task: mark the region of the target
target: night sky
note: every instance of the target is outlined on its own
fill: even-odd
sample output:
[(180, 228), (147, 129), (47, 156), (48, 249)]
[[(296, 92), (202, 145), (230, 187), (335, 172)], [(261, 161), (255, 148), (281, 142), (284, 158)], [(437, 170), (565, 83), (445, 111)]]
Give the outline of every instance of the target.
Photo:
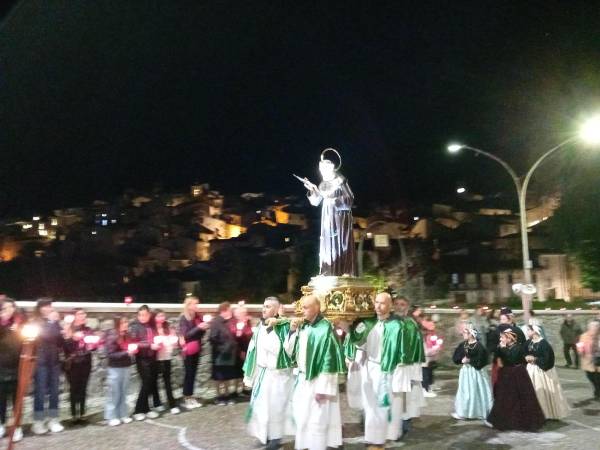
[[(323, 147), (339, 148), (344, 158), (343, 173), (349, 178), (360, 205), (379, 201), (401, 204), (417, 204), (451, 196), (458, 182), (465, 182), (470, 189), (488, 193), (512, 187), (509, 180), (495, 164), (469, 155), (449, 156), (443, 150), (452, 138), (493, 151), (514, 163), (520, 171), (539, 154), (571, 134), (582, 117), (600, 109), (600, 16), (596, 2), (531, 1), (427, 2), (388, 2), (396, 6), (355, 8), (343, 1), (339, 7), (276, 2), (122, 1), (93, 1), (24, 0), (15, 4), (0, 24), (0, 217), (86, 204), (95, 199), (110, 200), (128, 187), (148, 189), (159, 183), (168, 189), (183, 189), (197, 179), (229, 193), (265, 191), (276, 193), (302, 193), (301, 185), (290, 176), (291, 172), (316, 178), (316, 162)], [(556, 165), (586, 157), (585, 149), (572, 148), (550, 163), (540, 177), (552, 181), (577, 165)]]

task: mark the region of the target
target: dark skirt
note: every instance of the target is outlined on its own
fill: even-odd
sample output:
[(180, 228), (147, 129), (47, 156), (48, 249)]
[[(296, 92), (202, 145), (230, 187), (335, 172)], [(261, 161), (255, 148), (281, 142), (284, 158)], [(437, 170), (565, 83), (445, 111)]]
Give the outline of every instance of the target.
[(510, 430), (533, 431), (537, 430), (543, 426), (545, 418), (536, 396), (531, 380), (524, 365), (518, 365), (499, 368), (497, 381), (494, 387), (494, 403), (487, 420), (498, 430)]
[(231, 366), (225, 366), (213, 365), (212, 372), (212, 376), (213, 380), (218, 381), (225, 381), (237, 379), (244, 377), (240, 371), (236, 365)]

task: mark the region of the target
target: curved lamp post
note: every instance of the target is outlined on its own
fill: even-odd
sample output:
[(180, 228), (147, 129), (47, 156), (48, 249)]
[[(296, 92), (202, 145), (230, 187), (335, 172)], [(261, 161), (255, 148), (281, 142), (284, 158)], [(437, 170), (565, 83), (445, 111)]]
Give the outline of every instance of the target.
[(526, 198), (528, 185), (534, 172), (546, 158), (558, 150), (579, 139), (592, 144), (600, 144), (600, 116), (597, 116), (584, 123), (578, 135), (573, 136), (548, 150), (538, 158), (528, 171), (523, 180), (519, 177), (509, 164), (502, 159), (495, 155), (478, 148), (460, 144), (452, 144), (447, 147), (448, 152), (453, 153), (457, 153), (464, 149), (469, 150), (489, 158), (497, 162), (508, 172), (512, 179), (516, 189), (519, 207), (520, 225), (524, 279), (524, 283), (517, 289), (521, 295), (525, 322), (528, 322), (532, 296), (535, 292), (535, 287), (532, 283), (531, 269), (533, 265), (530, 259), (527, 228), (528, 228), (526, 213)]

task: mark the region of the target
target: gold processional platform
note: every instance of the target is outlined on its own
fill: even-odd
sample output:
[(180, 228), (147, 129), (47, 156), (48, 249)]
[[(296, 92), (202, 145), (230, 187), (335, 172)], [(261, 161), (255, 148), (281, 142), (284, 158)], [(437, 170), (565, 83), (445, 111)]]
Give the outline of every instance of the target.
[[(340, 320), (351, 322), (358, 318), (365, 317), (370, 317), (374, 315), (374, 301), (378, 290), (365, 278), (349, 276), (317, 276), (311, 278), (309, 284), (301, 288), (302, 297), (313, 294), (317, 296), (321, 304), (321, 313), (328, 319), (333, 322)], [(301, 299), (295, 302), (295, 312), (298, 317), (302, 315)]]

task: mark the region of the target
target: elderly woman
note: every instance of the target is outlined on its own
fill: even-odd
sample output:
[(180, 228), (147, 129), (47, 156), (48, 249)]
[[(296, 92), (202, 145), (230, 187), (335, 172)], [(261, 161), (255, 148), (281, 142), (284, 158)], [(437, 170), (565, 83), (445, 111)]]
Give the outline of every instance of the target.
[(594, 320), (588, 323), (587, 332), (581, 335), (577, 347), (581, 357), (581, 367), (586, 373), (587, 378), (593, 386), (595, 399), (600, 399), (600, 320)]
[(559, 420), (569, 415), (569, 406), (564, 396), (558, 377), (554, 368), (554, 353), (552, 347), (542, 336), (542, 329), (537, 325), (528, 325), (526, 329), (528, 339), (526, 343), (525, 349), (527, 365), (527, 371), (531, 379), (538, 400), (546, 418), (547, 419)]
[(497, 382), (494, 387), (494, 404), (488, 418), (488, 423), (498, 430), (510, 430), (535, 431), (542, 427), (545, 420), (544, 415), (538, 401), (530, 378), (525, 365), (524, 346), (518, 343), (516, 328), (510, 327), (503, 330), (500, 334), (500, 343), (496, 351), (499, 366)]
[(458, 388), (455, 401), (455, 411), (451, 416), (458, 420), (469, 419), (476, 419), (485, 420), (491, 409), (493, 401), (489, 377), (485, 371), (481, 369), (487, 365), (489, 361), (487, 350), (479, 340), (479, 333), (477, 329), (468, 325), (463, 331), (463, 341), (456, 348), (453, 355), (454, 364), (461, 365), (459, 376)]

